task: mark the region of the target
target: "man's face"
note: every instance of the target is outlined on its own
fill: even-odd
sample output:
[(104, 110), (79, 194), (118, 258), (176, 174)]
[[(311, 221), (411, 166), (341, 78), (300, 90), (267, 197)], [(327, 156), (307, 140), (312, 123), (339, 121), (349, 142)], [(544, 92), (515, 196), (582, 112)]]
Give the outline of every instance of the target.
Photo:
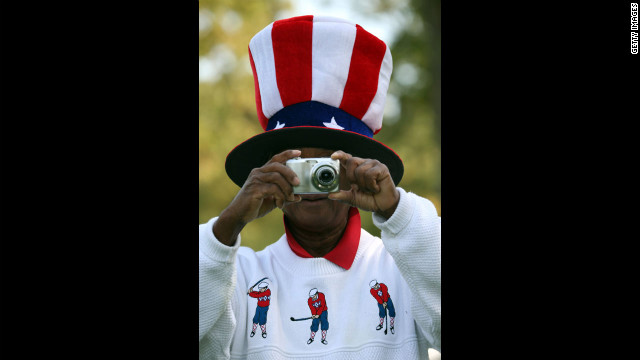
[(260, 288), (259, 291), (262, 292), (266, 291), (267, 290), (266, 286), (265, 288)]
[(311, 297), (312, 301), (316, 301), (318, 298), (317, 292), (316, 294), (315, 294)]
[(375, 284), (373, 288), (376, 290), (380, 288), (380, 285), (379, 284)]
[[(336, 201), (327, 199), (328, 194), (301, 194), (302, 201), (295, 203), (289, 203), (284, 206), (282, 210), (289, 221), (295, 225), (311, 229), (323, 229), (339, 225), (348, 215), (349, 205)], [(317, 148), (301, 148), (301, 158), (324, 157), (330, 157), (334, 150), (330, 150)], [(340, 183), (340, 188), (348, 190), (350, 187), (341, 172)]]

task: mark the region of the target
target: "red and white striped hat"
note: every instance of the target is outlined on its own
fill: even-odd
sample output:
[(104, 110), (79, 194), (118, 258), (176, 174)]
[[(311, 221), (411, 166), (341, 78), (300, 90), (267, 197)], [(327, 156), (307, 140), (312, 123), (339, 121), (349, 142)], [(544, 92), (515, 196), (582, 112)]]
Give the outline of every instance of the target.
[(388, 167), (394, 182), (398, 184), (403, 174), (403, 164), (399, 156), (387, 146), (372, 138), (382, 127), (384, 106), (392, 69), (392, 58), (388, 45), (359, 26), (346, 20), (330, 17), (309, 15), (280, 20), (271, 23), (251, 39), (249, 46), (249, 54), (254, 77), (256, 106), (259, 121), (265, 132), (252, 137), (239, 145), (228, 154), (225, 166), (229, 177), (241, 187), (251, 170), (265, 164), (270, 157), (283, 150), (304, 147), (315, 147), (344, 151), (358, 157), (377, 159)]

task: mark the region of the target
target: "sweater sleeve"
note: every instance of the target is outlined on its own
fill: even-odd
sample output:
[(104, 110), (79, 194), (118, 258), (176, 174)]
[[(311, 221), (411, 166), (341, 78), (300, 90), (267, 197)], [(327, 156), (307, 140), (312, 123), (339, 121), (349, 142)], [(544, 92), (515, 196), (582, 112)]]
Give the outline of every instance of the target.
[(410, 287), (413, 295), (412, 304), (412, 312), (418, 327), (425, 338), (434, 349), (440, 351), (441, 307), (441, 270), (440, 266), (441, 244), (441, 221), (433, 204), (428, 200), (408, 192), (401, 188), (397, 188), (400, 193), (400, 200), (395, 212), (388, 220), (373, 213), (373, 222), (381, 231), (381, 237), (385, 247), (395, 261), (403, 277)]
[(316, 310), (314, 306), (313, 307), (313, 302), (309, 297), (308, 302), (308, 306), (310, 310), (311, 314), (312, 315), (316, 315)]
[(377, 294), (377, 290), (376, 290), (372, 288), (370, 291), (371, 294), (377, 302), (378, 304), (382, 304), (383, 302), (382, 298)]
[(388, 292), (388, 287), (384, 284), (380, 284), (380, 289), (382, 293), (382, 297), (381, 299), (383, 303), (386, 302), (388, 302), (388, 300), (390, 296)]
[(230, 347), (236, 323), (231, 303), (236, 283), (236, 268), (235, 264), (236, 254), (240, 246), (240, 235), (233, 246), (227, 246), (218, 241), (213, 234), (212, 227), (217, 218), (213, 218), (208, 223), (199, 225), (199, 346), (200, 358), (214, 358), (221, 355), (225, 358), (230, 358)]

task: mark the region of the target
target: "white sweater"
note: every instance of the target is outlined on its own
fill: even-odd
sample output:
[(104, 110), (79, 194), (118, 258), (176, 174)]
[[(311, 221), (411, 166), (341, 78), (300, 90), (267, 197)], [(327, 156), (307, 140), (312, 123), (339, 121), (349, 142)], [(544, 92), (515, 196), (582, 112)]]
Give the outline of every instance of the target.
[[(316, 359), (428, 359), (428, 348), (440, 349), (440, 244), (441, 232), (440, 219), (434, 206), (430, 201), (398, 188), (402, 197), (393, 216), (386, 221), (373, 213), (374, 224), (381, 229), (381, 240), (362, 230), (356, 256), (351, 268), (346, 270), (323, 258), (302, 258), (293, 253), (284, 234), (279, 240), (258, 252), (240, 246), (240, 236), (232, 247), (221, 244), (213, 234), (212, 227), (217, 218), (199, 226), (199, 343), (200, 359), (288, 359), (293, 358)], [(325, 295), (329, 328), (326, 334), (327, 344), (321, 343), (321, 327), (318, 328), (314, 343), (307, 344), (312, 320), (290, 321), (290, 317), (299, 318), (310, 317), (309, 291), (314, 288)], [(271, 292), (266, 325), (267, 338), (263, 338), (258, 325), (254, 337), (250, 337), (258, 299), (247, 296), (247, 290), (264, 276)], [(374, 279), (386, 285), (395, 310), (394, 334), (375, 329), (380, 323), (378, 303), (371, 293), (369, 284)], [(385, 327), (390, 328), (387, 316)]]

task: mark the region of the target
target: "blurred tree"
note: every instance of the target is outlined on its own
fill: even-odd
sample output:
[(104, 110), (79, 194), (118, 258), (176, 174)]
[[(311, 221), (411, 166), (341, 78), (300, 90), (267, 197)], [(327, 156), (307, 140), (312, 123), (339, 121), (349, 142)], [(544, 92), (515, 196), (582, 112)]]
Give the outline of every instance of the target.
[[(263, 131), (257, 120), (254, 95), (254, 84), (247, 51), (250, 38), (276, 19), (286, 10), (292, 10), (289, 1), (253, 1), (209, 0), (200, 2), (200, 54), (199, 175), (199, 222), (203, 223), (216, 216), (227, 206), (239, 189), (226, 175), (224, 164), (228, 152), (241, 142)], [(366, 3), (351, 1), (343, 3), (350, 7), (352, 12), (401, 25), (400, 30), (390, 44), (394, 65), (385, 114), (383, 129), (375, 138), (396, 151), (402, 158), (405, 165), (405, 174), (401, 184), (403, 188), (432, 200), (440, 213), (440, 0), (372, 0)], [(260, 251), (283, 232), (282, 211), (276, 210), (256, 221), (242, 231), (242, 244)], [(372, 225), (371, 216), (362, 213), (363, 227), (372, 234), (379, 235), (379, 230)]]
[[(367, 7), (370, 17), (385, 13), (389, 14), (389, 19), (402, 24), (390, 46), (394, 64), (391, 82), (388, 93), (387, 107), (382, 131), (376, 135), (376, 139), (388, 145), (402, 157), (405, 167), (405, 173), (400, 186), (407, 190), (427, 198), (433, 202), (440, 213), (441, 172), (440, 133), (441, 116), (440, 111), (440, 0), (375, 0)], [(363, 217), (363, 225), (367, 231), (377, 235), (379, 231), (374, 227), (370, 217)]]
[[(289, 1), (261, 1), (201, 0), (199, 8), (200, 45), (199, 130), (199, 222), (203, 223), (216, 216), (227, 206), (239, 189), (226, 175), (224, 164), (228, 152), (241, 142), (263, 131), (257, 120), (254, 96), (254, 84), (248, 54), (248, 45), (251, 38), (265, 26), (275, 20), (277, 12), (290, 8)], [(242, 232), (243, 244), (258, 250), (263, 248), (267, 243), (258, 234), (262, 233), (277, 234), (282, 231), (282, 223), (276, 220), (277, 210), (268, 216), (253, 223)]]

